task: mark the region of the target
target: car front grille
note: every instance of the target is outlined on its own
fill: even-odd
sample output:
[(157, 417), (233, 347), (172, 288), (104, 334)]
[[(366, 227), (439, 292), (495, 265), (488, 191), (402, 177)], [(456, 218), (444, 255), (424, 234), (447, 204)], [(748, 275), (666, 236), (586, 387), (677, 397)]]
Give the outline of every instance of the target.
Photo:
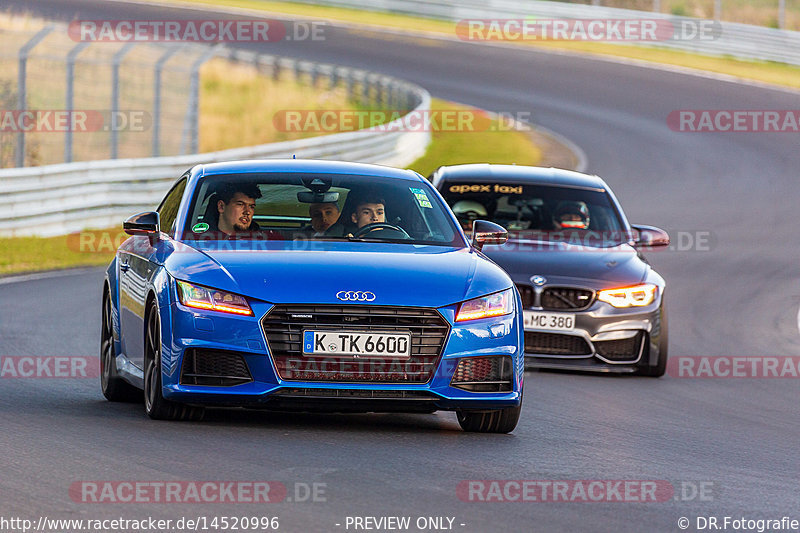
[(640, 331), (635, 335), (626, 339), (599, 341), (594, 341), (595, 348), (598, 354), (606, 359), (614, 361), (626, 361), (638, 359), (642, 348), (644, 333)]
[[(437, 367), (450, 326), (436, 310), (421, 308), (394, 308), (378, 306), (279, 305), (273, 308), (262, 320), (262, 327), (280, 379), (293, 381), (404, 383), (427, 383)], [(306, 329), (335, 331), (398, 332), (411, 334), (411, 358), (356, 358), (349, 356), (311, 356), (302, 354), (302, 332)]]
[(180, 383), (184, 385), (231, 386), (249, 382), (253, 380), (244, 357), (239, 353), (220, 350), (200, 349), (187, 349), (184, 355), (181, 372)]
[(524, 308), (530, 308), (535, 306), (535, 294), (533, 289), (530, 285), (516, 284), (517, 288), (520, 293), (522, 304)]
[(525, 353), (548, 355), (592, 355), (592, 349), (584, 338), (577, 336), (552, 333), (536, 332), (527, 331), (524, 333), (525, 341)]
[(461, 359), (451, 381), (451, 386), (474, 392), (502, 392), (511, 391), (513, 386), (513, 364), (511, 358), (507, 356), (483, 356), (479, 357), (469, 357)]
[(591, 306), (594, 300), (594, 295), (593, 291), (581, 288), (565, 287), (548, 287), (543, 289), (538, 297), (534, 288), (528, 285), (520, 284), (516, 284), (521, 296), (523, 307), (528, 308), (537, 307), (545, 310), (560, 311), (579, 311), (584, 310)]

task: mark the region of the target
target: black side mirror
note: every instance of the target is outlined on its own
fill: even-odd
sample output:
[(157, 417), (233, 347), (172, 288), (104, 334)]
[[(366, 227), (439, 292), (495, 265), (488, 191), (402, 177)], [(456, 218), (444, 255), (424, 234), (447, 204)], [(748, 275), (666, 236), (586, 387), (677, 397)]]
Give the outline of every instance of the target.
[(651, 248), (668, 246), (670, 243), (670, 238), (667, 232), (659, 228), (653, 226), (637, 225), (633, 225), (631, 226), (634, 231), (634, 244), (638, 247), (642, 247)]
[(483, 220), (476, 220), (473, 222), (472, 239), (472, 244), (477, 250), (481, 251), (484, 245), (501, 245), (507, 242), (508, 238), (508, 233), (506, 229), (495, 223)]
[(144, 212), (132, 216), (123, 222), (123, 229), (125, 233), (134, 236), (138, 235), (147, 236), (151, 245), (153, 245), (160, 239), (160, 220), (158, 212)]

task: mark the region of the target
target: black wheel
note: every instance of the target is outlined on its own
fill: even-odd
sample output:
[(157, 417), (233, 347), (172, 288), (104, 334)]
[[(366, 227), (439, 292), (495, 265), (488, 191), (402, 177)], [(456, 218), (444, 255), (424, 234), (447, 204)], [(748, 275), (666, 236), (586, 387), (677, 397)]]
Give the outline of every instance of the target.
[(457, 411), (457, 418), (460, 425), (464, 431), (472, 432), (493, 433), (508, 433), (514, 430), (517, 425), (520, 415), (522, 407), (522, 399), (518, 406), (489, 411), (469, 411), (461, 410)]
[(157, 304), (154, 299), (150, 305), (146, 318), (145, 343), (144, 401), (146, 412), (150, 418), (161, 420), (201, 420), (205, 411), (202, 407), (190, 406), (165, 399), (162, 394), (161, 349), (161, 339), (160, 318)]
[(656, 365), (643, 367), (640, 371), (640, 375), (657, 378), (663, 376), (666, 371), (668, 355), (668, 333), (666, 312), (665, 308), (662, 308), (661, 321), (661, 329), (659, 337), (659, 357)]
[(118, 375), (116, 364), (116, 354), (113, 340), (111, 305), (108, 291), (104, 291), (102, 307), (102, 324), (100, 344), (100, 372), (101, 390), (107, 400), (117, 402), (124, 402), (141, 401), (141, 392)]

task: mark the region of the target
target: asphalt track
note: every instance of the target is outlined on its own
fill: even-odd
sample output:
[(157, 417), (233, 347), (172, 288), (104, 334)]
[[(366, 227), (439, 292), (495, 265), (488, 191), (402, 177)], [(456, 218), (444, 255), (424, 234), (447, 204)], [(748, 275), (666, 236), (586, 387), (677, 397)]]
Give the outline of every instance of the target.
[[(217, 411), (201, 423), (159, 423), (146, 419), (141, 405), (104, 402), (96, 379), (1, 379), (0, 516), (78, 518), (217, 516), (279, 516), (281, 531), (345, 531), (347, 516), (412, 516), (435, 516), (452, 517), (457, 531), (679, 531), (679, 517), (690, 519), (689, 531), (697, 531), (697, 517), (768, 519), (788, 516), (800, 520), (797, 450), (800, 434), (799, 379), (747, 379), (627, 378), (551, 373), (528, 373), (523, 417), (515, 433), (506, 436), (462, 434), (452, 413), (429, 415), (301, 415)], [(797, 133), (676, 133), (667, 127), (666, 116), (675, 109), (799, 109), (798, 94), (656, 69), (563, 55), (447, 41), (410, 38), (328, 27), (325, 42), (284, 42), (258, 46), (267, 52), (380, 70), (424, 85), (435, 95), (501, 112), (531, 111), (534, 121), (572, 139), (587, 153), (589, 168), (611, 184), (633, 222), (658, 225), (683, 238), (688, 248), (648, 254), (653, 265), (667, 279), (672, 356), (800, 356), (798, 317), (800, 273), (798, 219), (800, 151)], [(0, 356), (96, 355), (98, 348), (101, 269), (0, 285)], [(284, 482), (292, 499), (295, 484), (324, 483), (324, 501), (257, 504), (87, 504), (70, 498), (70, 485), (85, 480), (163, 481), (239, 480)], [(658, 503), (585, 503), (563, 502), (487, 503), (460, 501), (456, 489), (461, 480), (665, 480), (677, 488), (677, 497)], [(3, 6), (63, 19), (202, 18), (203, 14), (113, 3), (3, 0)], [(688, 246), (689, 237), (703, 240), (700, 246)], [(691, 494), (702, 484), (705, 496)]]

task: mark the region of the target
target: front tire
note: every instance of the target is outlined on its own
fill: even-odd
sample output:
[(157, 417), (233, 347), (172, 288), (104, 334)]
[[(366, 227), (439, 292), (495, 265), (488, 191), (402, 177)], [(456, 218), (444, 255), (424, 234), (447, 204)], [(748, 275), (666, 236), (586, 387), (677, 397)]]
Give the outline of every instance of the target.
[(150, 305), (147, 315), (147, 326), (145, 332), (145, 353), (144, 396), (145, 410), (150, 419), (163, 420), (201, 420), (204, 414), (204, 408), (182, 404), (165, 399), (162, 392), (161, 351), (161, 336), (160, 317), (157, 304), (154, 299)]
[(114, 345), (112, 316), (110, 298), (107, 289), (103, 297), (102, 319), (100, 347), (100, 377), (102, 393), (107, 400), (114, 402), (130, 402), (139, 401), (141, 397), (141, 392), (122, 378), (118, 373), (116, 365), (116, 353)]
[(521, 393), (520, 402), (518, 406), (489, 411), (475, 411), (461, 410), (457, 411), (457, 418), (460, 425), (463, 430), (469, 432), (494, 433), (509, 433), (516, 428), (521, 413), (522, 405), (522, 395)]

